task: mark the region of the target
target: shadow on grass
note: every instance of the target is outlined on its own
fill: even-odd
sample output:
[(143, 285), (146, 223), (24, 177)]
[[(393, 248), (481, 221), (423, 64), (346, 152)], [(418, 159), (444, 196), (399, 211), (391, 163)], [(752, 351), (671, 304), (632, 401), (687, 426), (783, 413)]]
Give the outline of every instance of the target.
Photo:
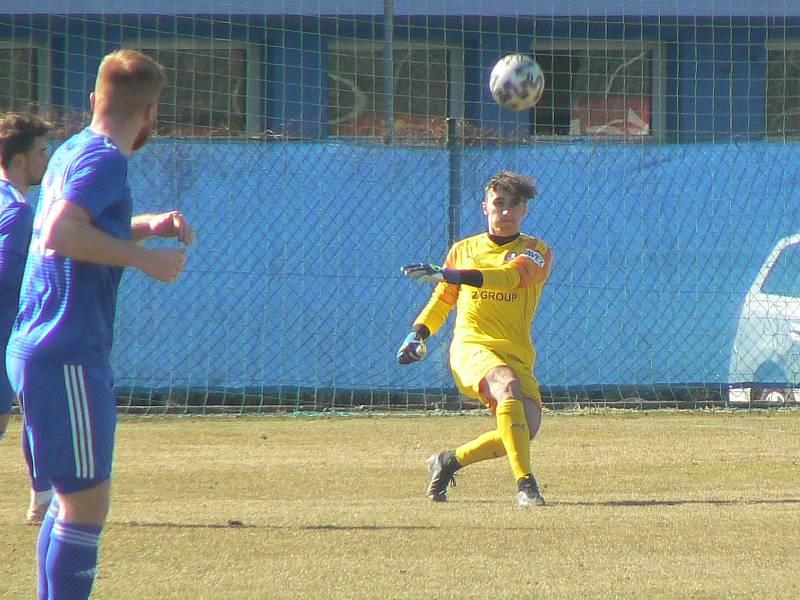
[(110, 522), (111, 526), (173, 529), (253, 529), (276, 530), (304, 530), (309, 531), (320, 530), (343, 531), (365, 531), (404, 530), (434, 530), (440, 528), (436, 526), (420, 525), (337, 525), (331, 524), (309, 525), (281, 525), (259, 524), (246, 524), (240, 521), (231, 520), (226, 523), (211, 523), (207, 524), (193, 523), (149, 522), (136, 521)]
[[(725, 499), (653, 499), (605, 501), (547, 501), (546, 506), (530, 509), (534, 511), (545, 509), (549, 507), (568, 507), (572, 506), (581, 507), (635, 507), (697, 505), (727, 506), (764, 505), (787, 505), (800, 504), (800, 498), (787, 498), (783, 499), (741, 499), (737, 500)], [(498, 500), (482, 499), (461, 499), (450, 502), (454, 504), (474, 504), (497, 505)], [(512, 505), (510, 501), (506, 503)]]
[(638, 507), (661, 506), (702, 505), (730, 506), (743, 505), (761, 505), (800, 504), (800, 499), (796, 498), (788, 498), (784, 499), (748, 499), (732, 500), (714, 499), (656, 500), (652, 499), (648, 500), (593, 501), (573, 501), (549, 502), (549, 506), (588, 506), (611, 507)]
[[(431, 525), (339, 525), (333, 524), (299, 525), (248, 524), (241, 521), (231, 519), (225, 523), (189, 523), (134, 521), (112, 521), (108, 525), (126, 527), (176, 529), (250, 529), (273, 530), (333, 531), (391, 531), (438, 530), (441, 526)], [(549, 502), (546, 506), (531, 509), (531, 513), (554, 507), (662, 507), (692, 505), (731, 506), (774, 505), (793, 505), (800, 504), (800, 498), (786, 498), (784, 499), (744, 499), (740, 500), (716, 499), (655, 500), (585, 501), (559, 501)], [(452, 504), (497, 504), (497, 501), (483, 500), (460, 500)]]

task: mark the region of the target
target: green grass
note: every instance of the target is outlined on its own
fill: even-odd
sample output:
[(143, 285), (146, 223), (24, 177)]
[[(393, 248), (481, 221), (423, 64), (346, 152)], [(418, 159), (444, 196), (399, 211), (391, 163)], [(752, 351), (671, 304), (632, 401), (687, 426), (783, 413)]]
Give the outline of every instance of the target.
[[(513, 478), (505, 458), (464, 468), (447, 504), (432, 504), (423, 496), (427, 480), (423, 460), (433, 451), (453, 447), (494, 426), (489, 416), (250, 418), (124, 418), (119, 426), (112, 510), (102, 540), (94, 599), (419, 598), (799, 598), (800, 590), (797, 561), (800, 532), (800, 412), (696, 413), (581, 412), (573, 414), (549, 413), (533, 447), (534, 467), (549, 506), (525, 511), (515, 507)], [(0, 449), (3, 467), (0, 473), (0, 598), (34, 598), (36, 528), (23, 524), (28, 489), (22, 457), (14, 441), (20, 429), (16, 419)]]

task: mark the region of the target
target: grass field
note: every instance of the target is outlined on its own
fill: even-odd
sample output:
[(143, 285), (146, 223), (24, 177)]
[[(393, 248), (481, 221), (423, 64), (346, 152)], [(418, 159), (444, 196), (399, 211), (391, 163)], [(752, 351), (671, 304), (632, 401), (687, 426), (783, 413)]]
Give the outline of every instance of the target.
[[(452, 447), (493, 426), (489, 416), (226, 418), (205, 417), (123, 418), (119, 426), (112, 511), (102, 540), (100, 568), (93, 597), (98, 600), (316, 598), (737, 598), (800, 598), (800, 412), (682, 413), (549, 413), (533, 447), (534, 467), (549, 505), (526, 511), (515, 507), (513, 478), (505, 458), (463, 469), (447, 504), (432, 504), (423, 496), (427, 478), (423, 460), (433, 451)], [(0, 558), (0, 599), (34, 599), (36, 527), (24, 525), (28, 486), (21, 454), (16, 445), (20, 420), (15, 419), (0, 449)]]

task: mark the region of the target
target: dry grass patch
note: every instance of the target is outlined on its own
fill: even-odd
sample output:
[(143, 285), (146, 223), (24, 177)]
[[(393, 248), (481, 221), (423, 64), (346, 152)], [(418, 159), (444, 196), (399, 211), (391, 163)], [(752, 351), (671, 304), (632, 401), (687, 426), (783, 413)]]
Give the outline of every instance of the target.
[[(535, 470), (549, 504), (541, 509), (524, 511), (515, 507), (513, 479), (505, 459), (474, 465), (461, 472), (449, 503), (435, 506), (425, 498), (424, 458), (432, 451), (453, 447), (493, 426), (488, 416), (249, 418), (123, 418), (119, 426), (112, 512), (102, 540), (100, 570), (93, 598), (98, 600), (308, 598), (551, 598), (800, 598), (795, 556), (800, 535), (800, 413), (642, 413), (608, 412), (604, 413), (549, 414), (533, 448)], [(0, 598), (33, 598), (36, 529), (23, 524), (27, 490), (21, 454), (12, 442), (20, 427), (15, 419), (0, 451), (0, 519), (4, 525), (0, 545)]]

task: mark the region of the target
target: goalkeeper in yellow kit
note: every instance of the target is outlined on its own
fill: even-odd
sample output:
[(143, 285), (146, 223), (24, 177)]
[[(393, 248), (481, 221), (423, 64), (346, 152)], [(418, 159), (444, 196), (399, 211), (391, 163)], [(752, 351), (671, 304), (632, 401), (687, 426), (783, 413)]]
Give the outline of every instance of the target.
[(430, 300), (415, 321), (397, 354), (399, 363), (408, 364), (420, 360), (425, 354), (425, 341), (441, 327), (453, 306), (458, 307), (454, 335), (450, 351), (450, 364), (456, 384), (463, 395), (480, 400), (496, 415), (496, 428), (450, 451), (439, 452), (428, 459), (431, 478), (426, 494), (432, 501), (446, 501), (448, 487), (458, 469), (479, 461), (507, 456), (518, 487), (517, 501), (520, 506), (537, 506), (545, 503), (531, 470), (530, 443), (540, 427), (542, 402), (538, 383), (533, 374), (535, 352), (531, 339), (531, 326), (544, 284), (550, 273), (552, 253), (545, 241), (520, 233), (521, 223), (527, 212), (527, 200), (535, 197), (537, 190), (534, 180), (517, 173), (502, 171), (487, 183), (482, 207), (488, 223), (488, 231), (456, 242), (449, 250), (443, 267), (424, 263), (403, 266), (403, 274), (414, 279), (437, 283)]

